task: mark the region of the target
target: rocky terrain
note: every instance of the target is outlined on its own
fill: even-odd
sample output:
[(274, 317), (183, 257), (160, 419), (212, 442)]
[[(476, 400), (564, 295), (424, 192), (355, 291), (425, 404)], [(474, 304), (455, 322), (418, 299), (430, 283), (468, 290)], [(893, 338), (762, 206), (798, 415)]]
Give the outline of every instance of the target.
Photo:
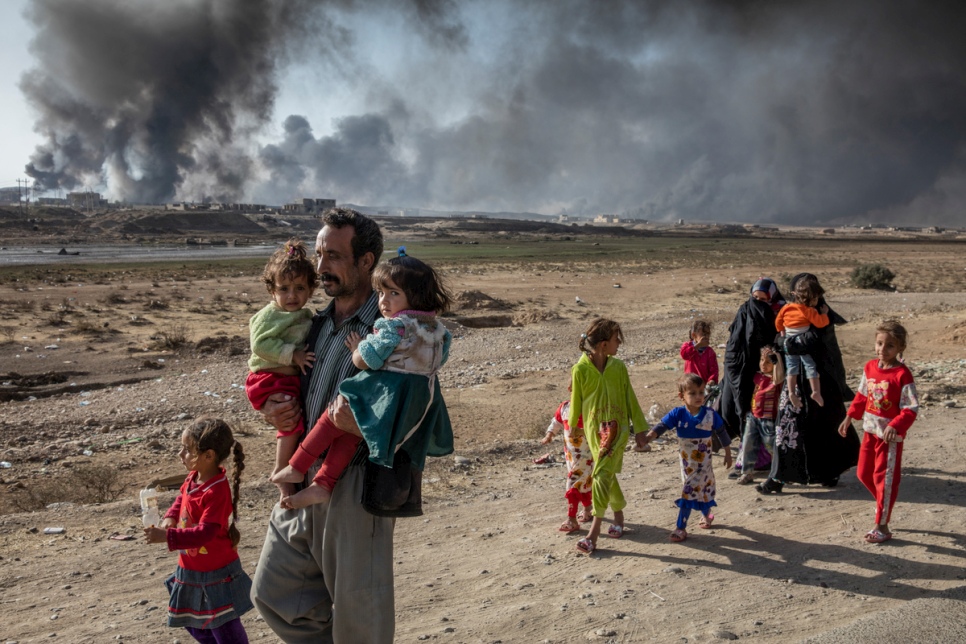
[[(735, 241), (574, 239), (544, 232), (529, 238), (459, 232), (477, 245), (452, 245), (450, 237), (389, 235), (442, 268), (459, 300), (447, 322), (454, 334), (453, 358), (440, 377), (457, 436), (454, 456), (430, 461), (424, 477), (426, 516), (396, 523), (397, 641), (493, 642), (778, 641), (858, 641), (884, 624), (903, 625), (910, 613), (942, 615), (905, 641), (935, 641), (963, 626), (966, 471), (962, 458), (966, 397), (966, 270), (961, 245), (909, 242), (893, 246), (817, 241), (780, 247), (766, 240)], [(0, 642), (186, 642), (187, 634), (164, 627), (164, 579), (174, 568), (176, 556), (141, 542), (137, 490), (150, 484), (179, 484), (184, 475), (176, 456), (179, 434), (190, 419), (206, 414), (224, 417), (235, 428), (248, 456), (240, 507), (242, 563), (251, 573), (258, 559), (267, 518), (278, 495), (267, 481), (275, 434), (252, 412), (241, 387), (247, 371), (247, 318), (267, 300), (257, 280), (262, 261), (215, 263), (196, 262), (131, 266), (48, 265), (0, 271)], [(606, 315), (622, 322), (627, 343), (620, 349), (643, 407), (670, 408), (681, 365), (677, 353), (692, 317), (712, 319), (715, 343), (725, 342), (728, 322), (761, 273), (783, 279), (802, 269), (820, 275), (832, 305), (850, 321), (838, 333), (853, 385), (872, 352), (874, 326), (885, 317), (900, 317), (912, 333), (906, 358), (915, 373), (924, 405), (906, 448), (904, 475), (891, 543), (871, 547), (860, 538), (871, 525), (873, 503), (850, 473), (836, 489), (789, 486), (783, 496), (759, 497), (752, 488), (721, 481), (716, 526), (678, 545), (667, 542), (679, 483), (676, 460), (667, 442), (647, 454), (628, 453), (620, 480), (629, 500), (627, 537), (602, 541), (590, 559), (574, 554), (575, 538), (555, 531), (564, 514), (560, 443), (552, 445), (556, 462), (536, 466), (532, 460), (548, 451), (537, 442), (565, 391), (579, 335), (593, 316)], [(849, 286), (850, 268), (867, 261), (883, 261), (897, 273), (896, 291), (865, 291)], [(276, 641), (254, 611), (243, 618), (252, 640)]]

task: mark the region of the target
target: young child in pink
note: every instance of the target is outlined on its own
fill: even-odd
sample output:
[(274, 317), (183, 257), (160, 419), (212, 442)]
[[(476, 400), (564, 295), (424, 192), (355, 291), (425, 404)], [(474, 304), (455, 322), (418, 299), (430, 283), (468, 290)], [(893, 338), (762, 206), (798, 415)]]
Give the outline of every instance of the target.
[(712, 325), (708, 320), (693, 320), (689, 334), (689, 340), (682, 344), (679, 354), (684, 361), (684, 374), (697, 374), (710, 387), (716, 387), (719, 380), (719, 371), (716, 353), (710, 345), (710, 340)]
[(846, 436), (853, 419), (861, 419), (864, 436), (860, 450), (856, 475), (876, 499), (875, 527), (865, 535), (865, 542), (880, 543), (893, 538), (888, 526), (901, 478), (901, 458), (907, 432), (918, 415), (918, 397), (912, 373), (900, 360), (907, 343), (907, 330), (893, 319), (882, 323), (876, 330), (875, 346), (877, 357), (865, 365), (858, 391), (839, 429), (840, 436)]

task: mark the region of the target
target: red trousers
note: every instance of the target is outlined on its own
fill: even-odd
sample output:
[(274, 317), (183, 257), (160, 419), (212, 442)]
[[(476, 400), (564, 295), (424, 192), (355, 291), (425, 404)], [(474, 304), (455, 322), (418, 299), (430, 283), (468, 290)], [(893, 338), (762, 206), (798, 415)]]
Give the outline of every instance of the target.
[[(255, 410), (261, 410), (270, 395), (278, 393), (287, 394), (297, 400), (301, 397), (300, 380), (299, 376), (293, 375), (287, 375), (270, 372), (250, 372), (246, 380), (245, 388), (247, 396)], [(305, 431), (304, 419), (300, 417), (296, 427), (287, 432), (278, 432), (276, 438), (295, 434), (300, 435)]]
[(889, 524), (891, 512), (897, 497), (901, 474), (901, 458), (904, 442), (889, 443), (868, 432), (864, 432), (864, 438), (860, 449), (857, 470), (857, 477), (873, 495), (876, 501), (876, 513), (875, 520), (877, 525)]
[(589, 508), (592, 504), (592, 494), (590, 491), (581, 493), (577, 489), (572, 487), (567, 490), (565, 494), (565, 497), (568, 502), (568, 515), (571, 519), (577, 516), (578, 507), (578, 503), (582, 504), (585, 508)]
[(353, 457), (361, 437), (341, 431), (329, 418), (328, 410), (326, 410), (303, 440), (288, 463), (299, 472), (307, 472), (318, 457), (328, 448), (328, 453), (313, 481), (315, 483), (331, 491)]

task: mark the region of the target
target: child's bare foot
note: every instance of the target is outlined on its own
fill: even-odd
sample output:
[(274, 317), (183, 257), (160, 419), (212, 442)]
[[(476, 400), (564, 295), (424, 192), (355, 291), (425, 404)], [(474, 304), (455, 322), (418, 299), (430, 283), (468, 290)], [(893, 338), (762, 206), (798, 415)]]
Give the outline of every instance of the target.
[(270, 481), (275, 484), (282, 483), (299, 483), (303, 481), (306, 475), (294, 469), (291, 465), (287, 465), (276, 473), (270, 476)]
[(811, 393), (810, 398), (816, 402), (820, 407), (824, 406), (824, 401), (820, 391), (816, 390)]
[(789, 400), (792, 406), (796, 411), (802, 409), (802, 403), (800, 397), (795, 393), (789, 392)]
[(314, 504), (327, 503), (331, 496), (331, 492), (327, 489), (313, 482), (311, 485), (301, 491), (282, 500), (280, 504), (283, 508), (290, 509), (299, 509)]

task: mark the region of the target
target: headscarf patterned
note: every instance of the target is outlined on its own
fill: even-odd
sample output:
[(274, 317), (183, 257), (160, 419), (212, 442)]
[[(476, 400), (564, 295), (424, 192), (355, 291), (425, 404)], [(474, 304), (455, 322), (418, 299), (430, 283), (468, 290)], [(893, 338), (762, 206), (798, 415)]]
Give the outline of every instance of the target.
[(767, 293), (769, 297), (769, 302), (772, 308), (777, 313), (785, 303), (779, 291), (776, 283), (771, 278), (765, 277), (760, 277), (751, 288), (751, 292), (760, 291)]

